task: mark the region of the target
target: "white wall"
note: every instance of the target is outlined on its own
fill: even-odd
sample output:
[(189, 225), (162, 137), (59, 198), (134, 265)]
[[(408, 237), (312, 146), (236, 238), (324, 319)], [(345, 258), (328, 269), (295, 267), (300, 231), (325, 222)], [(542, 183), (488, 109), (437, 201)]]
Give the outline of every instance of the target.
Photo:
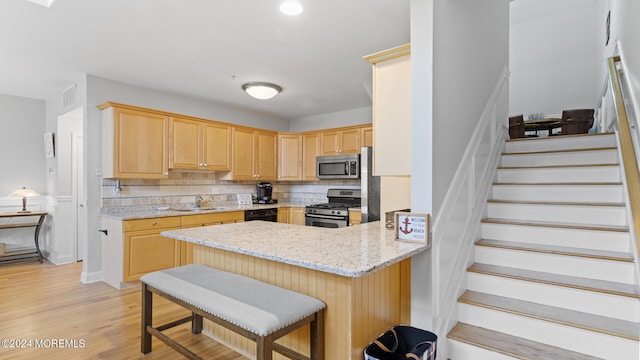
[(605, 42), (605, 18), (601, 11), (601, 0), (519, 0), (511, 2), (510, 49), (510, 107), (509, 111), (511, 115), (524, 114), (526, 119), (529, 113), (541, 112), (547, 115), (560, 114), (563, 109), (582, 108), (595, 108), (604, 79), (603, 74), (605, 64), (601, 50)]
[(372, 122), (372, 107), (363, 107), (354, 109), (307, 117), (291, 120), (289, 124), (289, 131), (296, 132), (310, 131), (331, 128), (354, 125), (366, 124)]
[(47, 193), (45, 178), (45, 154), (44, 150), (45, 116), (45, 101), (0, 94), (0, 154), (0, 163), (2, 167), (2, 176), (0, 176), (0, 197), (4, 197), (22, 186), (26, 186), (43, 195)]

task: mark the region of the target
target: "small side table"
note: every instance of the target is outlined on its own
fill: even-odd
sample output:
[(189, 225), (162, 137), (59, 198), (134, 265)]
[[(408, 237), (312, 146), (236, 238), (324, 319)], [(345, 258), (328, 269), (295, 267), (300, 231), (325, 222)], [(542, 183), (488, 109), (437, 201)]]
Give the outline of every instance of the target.
[(4, 255), (0, 257), (0, 263), (5, 262), (11, 262), (35, 258), (41, 263), (43, 262), (43, 257), (39, 247), (39, 234), (43, 223), (48, 213), (39, 211), (34, 211), (32, 212), (20, 212), (0, 213), (0, 219), (5, 218), (35, 217), (39, 218), (37, 222), (27, 223), (21, 223), (0, 225), (0, 229), (7, 229), (31, 227), (35, 227), (35, 231), (34, 240), (35, 248), (27, 247), (29, 248), (21, 248), (15, 249), (7, 248)]

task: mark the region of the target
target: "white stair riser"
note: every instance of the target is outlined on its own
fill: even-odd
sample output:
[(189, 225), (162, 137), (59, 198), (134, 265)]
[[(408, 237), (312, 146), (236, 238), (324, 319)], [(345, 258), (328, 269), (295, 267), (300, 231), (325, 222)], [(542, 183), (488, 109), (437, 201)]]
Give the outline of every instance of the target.
[(618, 163), (617, 149), (607, 150), (580, 151), (570, 152), (543, 153), (533, 154), (506, 154), (501, 156), (501, 166), (537, 166), (560, 165), (596, 164), (601, 164)]
[(478, 347), (454, 340), (448, 339), (449, 349), (448, 359), (455, 360), (467, 360), (471, 359), (476, 360), (518, 360), (515, 358)]
[(640, 301), (636, 298), (607, 294), (599, 292), (584, 290), (514, 279), (472, 272), (468, 272), (467, 277), (469, 290), (517, 299), (557, 307), (635, 322), (640, 321)]
[(617, 282), (630, 284), (634, 284), (634, 264), (631, 262), (613, 261), (580, 257), (522, 251), (483, 246), (475, 246), (475, 262), (485, 264), (494, 265), (573, 276)]
[(587, 166), (585, 167), (534, 168), (514, 169), (497, 169), (497, 182), (503, 182), (535, 183), (544, 182), (621, 182), (620, 170), (618, 166)]
[(571, 223), (589, 225), (602, 225), (627, 226), (627, 220), (626, 207), (620, 206), (592, 206), (531, 204), (489, 203), (487, 205), (487, 216), (491, 218), (515, 220), (528, 221), (539, 221), (552, 222)]
[(569, 326), (549, 322), (500, 311), (459, 303), (459, 321), (472, 325), (478, 326), (562, 348), (607, 359), (626, 360), (638, 360), (639, 350), (638, 342), (614, 336), (598, 333)]
[(506, 152), (513, 152), (540, 151), (564, 150), (577, 149), (592, 148), (613, 147), (617, 145), (614, 133), (605, 135), (573, 137), (572, 138), (562, 137), (553, 137), (549, 138), (524, 141), (507, 141), (506, 146)]
[(494, 185), (492, 188), (492, 199), (497, 200), (526, 201), (583, 202), (581, 203), (596, 202), (623, 203), (624, 201), (622, 185), (578, 185), (574, 186), (564, 185)]
[(576, 229), (558, 228), (535, 226), (524, 226), (503, 224), (483, 223), (481, 226), (481, 234), (484, 239), (498, 240), (537, 244), (552, 245), (608, 251), (628, 252), (631, 251), (630, 243), (631, 243), (629, 232), (601, 231)]

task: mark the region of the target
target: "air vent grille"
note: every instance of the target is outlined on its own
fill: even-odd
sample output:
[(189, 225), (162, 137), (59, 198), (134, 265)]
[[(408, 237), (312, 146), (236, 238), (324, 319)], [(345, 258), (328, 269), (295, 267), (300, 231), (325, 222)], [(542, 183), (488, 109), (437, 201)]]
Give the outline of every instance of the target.
[(76, 84), (75, 84), (70, 87), (64, 90), (62, 94), (62, 109), (65, 110), (75, 105), (76, 99)]

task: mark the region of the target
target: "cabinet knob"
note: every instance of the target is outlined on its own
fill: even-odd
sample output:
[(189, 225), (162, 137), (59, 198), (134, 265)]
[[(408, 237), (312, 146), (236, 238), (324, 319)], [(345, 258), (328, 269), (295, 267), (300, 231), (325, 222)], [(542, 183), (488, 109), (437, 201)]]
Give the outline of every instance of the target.
[(152, 226), (156, 226), (158, 223), (155, 221), (151, 223)]
[(203, 167), (207, 167), (207, 166), (206, 162), (204, 165), (203, 163)]

